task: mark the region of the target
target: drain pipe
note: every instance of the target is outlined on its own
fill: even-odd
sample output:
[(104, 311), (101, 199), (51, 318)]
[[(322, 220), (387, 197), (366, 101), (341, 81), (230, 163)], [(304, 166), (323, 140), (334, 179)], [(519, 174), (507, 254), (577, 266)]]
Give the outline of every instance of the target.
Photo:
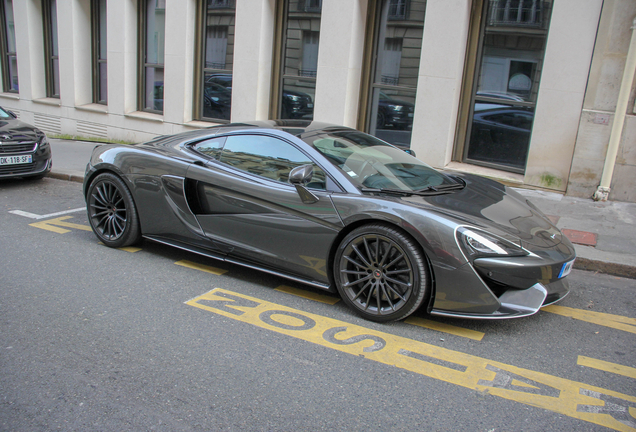
[(595, 201), (607, 201), (610, 191), (610, 187), (623, 128), (629, 98), (636, 68), (636, 27), (636, 17), (631, 27), (632, 35), (628, 52), (618, 99), (606, 157), (600, 184), (592, 197)]

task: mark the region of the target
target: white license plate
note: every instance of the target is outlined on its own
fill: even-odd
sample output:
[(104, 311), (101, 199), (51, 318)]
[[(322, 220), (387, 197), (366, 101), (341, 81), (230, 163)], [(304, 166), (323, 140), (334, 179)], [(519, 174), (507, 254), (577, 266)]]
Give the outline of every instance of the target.
[(307, 103), (306, 107), (307, 106), (309, 108), (313, 108), (313, 103)]
[(24, 164), (31, 163), (32, 161), (32, 155), (23, 155), (21, 156), (16, 156), (0, 157), (0, 165), (7, 165)]
[(559, 275), (559, 279), (560, 278), (567, 276), (571, 271), (573, 267), (574, 261), (574, 260), (571, 261), (563, 264), (563, 266)]

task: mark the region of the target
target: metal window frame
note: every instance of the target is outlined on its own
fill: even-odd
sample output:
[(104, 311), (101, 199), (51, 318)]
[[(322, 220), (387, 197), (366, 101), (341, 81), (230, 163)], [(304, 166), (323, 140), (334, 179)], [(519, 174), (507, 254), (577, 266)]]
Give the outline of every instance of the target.
[(2, 72), (2, 91), (8, 93), (19, 93), (19, 91), (12, 88), (10, 72), (10, 66), (11, 58), (15, 56), (17, 64), (17, 52), (11, 52), (9, 51), (7, 34), (8, 30), (6, 23), (5, 0), (0, 0), (0, 52)]
[(90, 9), (91, 7), (91, 37), (92, 55), (91, 59), (92, 65), (92, 97), (93, 103), (107, 105), (107, 95), (105, 100), (100, 100), (101, 89), (100, 70), (100, 64), (107, 64), (107, 59), (100, 59), (100, 43), (102, 42), (100, 39), (100, 0), (91, 0)]
[[(55, 60), (58, 60), (58, 66), (59, 64), (59, 56), (53, 55), (53, 42), (52, 27), (51, 4), (51, 0), (42, 0), (42, 10), (44, 33), (44, 43), (45, 71), (46, 97), (53, 98), (60, 98), (60, 94), (55, 94), (55, 83), (54, 68), (53, 64)], [(59, 48), (59, 40), (58, 42), (58, 50)], [(60, 84), (58, 81), (58, 87)]]
[(206, 22), (207, 14), (208, 9), (213, 11), (231, 8), (236, 18), (236, 5), (234, 0), (226, 0), (226, 5), (214, 5), (211, 8), (207, 8), (207, 0), (199, 0), (197, 6), (197, 17), (195, 25), (195, 42), (194, 65), (193, 105), (193, 119), (200, 121), (219, 123), (223, 124), (230, 123), (231, 120), (221, 119), (209, 117), (204, 117), (203, 102), (204, 81), (206, 72), (217, 72), (230, 75), (233, 75), (233, 69), (218, 69), (205, 67)]
[(145, 106), (146, 68), (152, 67), (156, 69), (165, 69), (165, 63), (147, 63), (146, 60), (147, 56), (146, 45), (147, 26), (146, 11), (148, 2), (153, 0), (138, 0), (138, 75), (137, 98), (137, 106), (139, 111), (153, 113), (163, 115), (164, 111), (147, 108)]

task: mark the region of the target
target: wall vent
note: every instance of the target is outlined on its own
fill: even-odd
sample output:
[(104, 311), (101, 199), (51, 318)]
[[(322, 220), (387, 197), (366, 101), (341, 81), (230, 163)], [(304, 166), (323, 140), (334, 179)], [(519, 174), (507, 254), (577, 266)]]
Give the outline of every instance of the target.
[(78, 135), (82, 136), (86, 136), (102, 138), (108, 138), (107, 125), (87, 122), (83, 121), (77, 121), (76, 126), (77, 131)]
[(61, 127), (60, 118), (52, 116), (36, 113), (34, 113), (34, 126), (49, 134), (54, 134), (61, 135)]

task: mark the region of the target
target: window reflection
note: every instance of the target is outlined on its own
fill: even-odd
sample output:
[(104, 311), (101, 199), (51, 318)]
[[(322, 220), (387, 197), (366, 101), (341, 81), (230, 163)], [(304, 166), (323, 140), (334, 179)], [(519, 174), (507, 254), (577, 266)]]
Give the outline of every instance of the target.
[(202, 60), (203, 71), (201, 75), (203, 80), (202, 93), (200, 100), (200, 108), (201, 116), (205, 119), (216, 119), (230, 121), (231, 115), (232, 75), (235, 20), (235, 0), (206, 0), (204, 14), (203, 62)]
[(163, 112), (164, 102), (164, 97), (163, 93), (164, 85), (164, 59), (165, 37), (165, 0), (147, 0), (145, 11), (145, 42), (144, 87), (143, 109), (154, 111)]
[(383, 0), (378, 11), (378, 26), (376, 30), (375, 58), (374, 73), (370, 98), (369, 133), (393, 144), (405, 147), (410, 147), (418, 75), (421, 52), (426, 0)]
[(6, 42), (5, 47), (3, 47), (3, 75), (5, 75), (4, 82), (4, 91), (13, 92), (18, 92), (19, 90), (16, 47), (15, 40), (15, 23), (13, 9), (13, 0), (3, 0), (4, 26)]
[(283, 119), (313, 119), (315, 92), (320, 34), (321, 0), (287, 0), (286, 26), (284, 34), (284, 48), (282, 90), (279, 117)]
[[(264, 136), (250, 135), (242, 135), (238, 136), (228, 136), (220, 156), (220, 161), (246, 172), (280, 182), (287, 183), (290, 171), (295, 167), (307, 164), (313, 164), (310, 158), (290, 144), (276, 138)], [(316, 189), (326, 189), (326, 179), (324, 171), (314, 164), (314, 171), (311, 182), (306, 186)]]
[(515, 172), (523, 173), (525, 168), (545, 48), (551, 2), (536, 0), (490, 0), (487, 4), (487, 15), (483, 30), (482, 55), (476, 78), (476, 87), (468, 145), (465, 155), (470, 162), (501, 168)]

